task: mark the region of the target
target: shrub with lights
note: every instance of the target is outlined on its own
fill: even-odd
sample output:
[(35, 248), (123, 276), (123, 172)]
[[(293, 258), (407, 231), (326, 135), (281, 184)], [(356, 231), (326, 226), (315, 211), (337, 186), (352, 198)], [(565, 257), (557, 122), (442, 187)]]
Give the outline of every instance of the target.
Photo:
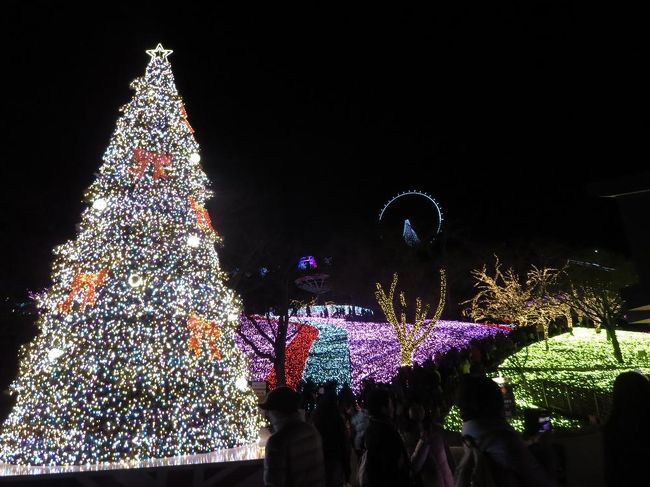
[(255, 395), (247, 386), (247, 360), (235, 344), (234, 333), (240, 314), (240, 299), (225, 285), (214, 244), (220, 241), (204, 205), (209, 196), (208, 180), (200, 164), (199, 148), (175, 85), (167, 50), (160, 46), (147, 52), (151, 57), (144, 76), (131, 83), (136, 95), (123, 107), (97, 177), (86, 193), (86, 203), (76, 238), (56, 248), (51, 287), (36, 299), (40, 310), (38, 337), (21, 350), (19, 374), (11, 386), (17, 402), (0, 430), (0, 462), (39, 465), (84, 464), (175, 456), (215, 450), (252, 442), (257, 438), (259, 423)]

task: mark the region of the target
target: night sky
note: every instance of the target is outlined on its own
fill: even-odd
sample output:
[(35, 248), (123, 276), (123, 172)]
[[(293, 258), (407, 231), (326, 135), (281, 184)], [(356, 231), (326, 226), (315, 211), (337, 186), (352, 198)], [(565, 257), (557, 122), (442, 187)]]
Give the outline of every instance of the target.
[[(472, 7), (454, 6), (427, 10), (349, 6), (350, 2), (290, 7), (243, 5), (198, 6), (198, 1), (135, 7), (121, 2), (94, 2), (92, 8), (55, 2), (11, 2), (5, 3), (1, 23), (4, 94), (2, 161), (2, 248), (0, 292), (13, 294), (47, 286), (53, 246), (73, 237), (83, 207), (82, 194), (92, 181), (119, 116), (118, 108), (131, 99), (130, 81), (143, 74), (149, 58), (144, 52), (160, 42), (168, 49), (177, 84), (202, 151), (202, 162), (216, 193), (208, 205), (216, 227), (231, 247), (255, 234), (269, 233), (298, 244), (302, 251), (325, 247), (332, 238), (351, 239), (360, 236), (372, 247), (379, 211), (388, 198), (403, 190), (418, 189), (432, 194), (443, 206), (449, 228), (484, 243), (539, 237), (626, 251), (614, 201), (597, 198), (593, 185), (633, 177), (647, 161), (647, 81), (643, 81), (643, 40), (632, 25), (623, 38), (595, 27), (591, 14), (562, 2), (514, 2)], [(627, 46), (618, 56), (610, 35)]]

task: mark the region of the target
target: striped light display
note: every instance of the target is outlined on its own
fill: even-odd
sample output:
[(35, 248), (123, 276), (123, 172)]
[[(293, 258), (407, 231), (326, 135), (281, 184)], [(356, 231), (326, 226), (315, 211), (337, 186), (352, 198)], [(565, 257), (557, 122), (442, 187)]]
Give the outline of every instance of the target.
[[(396, 337), (392, 325), (388, 323), (357, 322), (328, 318), (300, 318), (301, 322), (308, 323), (319, 330), (319, 335), (311, 346), (303, 378), (311, 376), (318, 382), (335, 379), (341, 384), (349, 377), (349, 382), (354, 390), (359, 391), (364, 379), (372, 378), (380, 382), (389, 382), (395, 375), (400, 365), (400, 344)], [(469, 347), (472, 341), (485, 339), (498, 333), (508, 333), (510, 328), (490, 325), (462, 322), (439, 320), (433, 330), (413, 355), (413, 362), (422, 363), (432, 356), (434, 360), (441, 357), (453, 348), (461, 350)], [(270, 372), (272, 366), (269, 361), (256, 358), (251, 349), (238, 340), (239, 345), (253, 358), (252, 376), (259, 380), (265, 380)], [(252, 326), (248, 327), (244, 321), (243, 325), (249, 336), (254, 336)], [(290, 351), (286, 359), (287, 365), (294, 360)], [(347, 347), (342, 346), (343, 332), (347, 338)], [(263, 339), (258, 336), (257, 341), (263, 346)]]

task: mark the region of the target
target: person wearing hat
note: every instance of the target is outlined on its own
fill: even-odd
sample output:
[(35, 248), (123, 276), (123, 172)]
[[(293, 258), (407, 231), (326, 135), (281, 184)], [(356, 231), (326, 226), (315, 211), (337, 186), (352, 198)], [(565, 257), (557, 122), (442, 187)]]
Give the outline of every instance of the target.
[(304, 422), (299, 412), (300, 396), (289, 387), (282, 386), (274, 389), (269, 393), (265, 401), (258, 406), (264, 411), (272, 426), (273, 432), (266, 443), (264, 465), (264, 487), (325, 487), (325, 479), (324, 458), (321, 439), (319, 434), (315, 427)]

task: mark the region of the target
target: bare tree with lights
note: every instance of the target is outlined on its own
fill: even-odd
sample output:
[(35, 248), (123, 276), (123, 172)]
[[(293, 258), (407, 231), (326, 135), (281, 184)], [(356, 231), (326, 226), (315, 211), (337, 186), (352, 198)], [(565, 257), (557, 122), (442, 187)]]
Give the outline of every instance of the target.
[[(237, 329), (237, 333), (258, 357), (266, 359), (272, 363), (275, 376), (275, 386), (287, 386), (286, 359), (287, 346), (304, 325), (297, 322), (290, 327), (290, 320), (292, 313), (287, 309), (274, 316), (268, 313), (263, 317), (259, 315), (249, 314), (244, 317), (241, 324)], [(269, 347), (260, 346), (260, 341), (265, 342)], [(266, 352), (265, 347), (271, 350)]]
[(412, 366), (414, 351), (423, 343), (433, 330), (435, 325), (440, 318), (445, 305), (446, 287), (446, 274), (443, 268), (440, 272), (440, 295), (438, 305), (431, 319), (427, 321), (430, 305), (424, 304), (419, 296), (416, 301), (413, 323), (409, 324), (407, 320), (407, 305), (404, 291), (399, 293), (399, 320), (395, 308), (395, 296), (398, 280), (398, 274), (394, 274), (388, 293), (386, 293), (380, 283), (376, 284), (375, 296), (387, 320), (393, 327), (400, 345), (400, 361), (402, 366)]
[(623, 301), (618, 290), (602, 285), (602, 283), (593, 283), (573, 284), (570, 292), (571, 304), (577, 311), (594, 323), (597, 333), (603, 325), (605, 327), (608, 339), (612, 343), (613, 351), (615, 357), (619, 363), (624, 363), (624, 361), (622, 353), (615, 329), (618, 318), (622, 315), (623, 307)]
[(529, 287), (517, 274), (511, 267), (503, 271), (500, 262), (497, 256), (493, 274), (489, 273), (486, 264), (480, 269), (476, 269), (471, 272), (476, 281), (474, 287), (479, 290), (472, 299), (460, 303), (470, 305), (462, 311), (464, 315), (469, 317), (476, 322), (485, 321), (497, 323), (516, 324), (520, 326), (529, 326), (532, 322), (532, 318), (530, 302), (532, 298)]
[(92, 464), (174, 456), (217, 450), (253, 442), (258, 436), (260, 421), (254, 392), (247, 387), (248, 363), (234, 341), (242, 307), (238, 295), (226, 286), (215, 244), (221, 242), (204, 205), (211, 193), (207, 188), (209, 181), (200, 164), (199, 147), (176, 87), (168, 57), (171, 52), (159, 46), (146, 52), (151, 56), (145, 75), (131, 83), (136, 94), (123, 108), (96, 179), (86, 193), (86, 203), (76, 237), (55, 249), (51, 287), (38, 297), (39, 314), (37, 338), (21, 350), (19, 375), (10, 387), (17, 401), (2, 426), (0, 436), (0, 462), (37, 465)]
[(487, 265), (471, 272), (476, 281), (475, 286), (479, 290), (473, 298), (460, 304), (470, 304), (462, 313), (476, 321), (500, 322), (522, 326), (542, 326), (546, 350), (548, 350), (549, 327), (557, 319), (566, 319), (568, 328), (572, 328), (572, 316), (567, 294), (560, 291), (559, 284), (562, 271), (553, 268), (532, 266), (524, 280), (511, 268), (502, 271), (500, 260), (496, 258), (493, 274), (488, 272)]
[[(296, 245), (278, 233), (277, 229), (261, 230), (250, 239), (250, 235), (244, 235), (238, 248), (231, 252), (231, 260), (237, 263), (237, 271), (232, 273), (229, 283), (243, 296), (246, 304), (246, 310), (236, 331), (240, 338), (257, 357), (267, 360), (273, 365), (274, 385), (279, 386), (287, 385), (287, 347), (292, 340), (301, 330), (302, 324), (290, 320), (302, 305), (302, 301), (298, 300), (292, 287), (298, 261)], [(244, 215), (240, 214), (231, 217), (240, 221)], [(259, 229), (264, 222), (260, 222)]]
[(620, 256), (600, 251), (598, 257), (591, 255), (587, 258), (579, 260), (570, 260), (567, 266), (566, 292), (569, 304), (576, 314), (592, 322), (598, 332), (602, 326), (606, 329), (607, 339), (611, 342), (614, 355), (619, 363), (625, 363), (616, 333), (616, 328), (624, 310), (624, 302), (621, 296), (621, 289), (632, 284), (636, 281), (636, 276), (630, 263)]
[(559, 286), (562, 274), (561, 270), (546, 267), (540, 268), (534, 266), (527, 272), (525, 285), (531, 296), (529, 303), (529, 312), (531, 321), (542, 326), (545, 344), (545, 349), (549, 351), (549, 344), (548, 342), (550, 325), (554, 322), (564, 318), (567, 322), (567, 328), (572, 329), (572, 319), (570, 306), (568, 296), (560, 291)]

